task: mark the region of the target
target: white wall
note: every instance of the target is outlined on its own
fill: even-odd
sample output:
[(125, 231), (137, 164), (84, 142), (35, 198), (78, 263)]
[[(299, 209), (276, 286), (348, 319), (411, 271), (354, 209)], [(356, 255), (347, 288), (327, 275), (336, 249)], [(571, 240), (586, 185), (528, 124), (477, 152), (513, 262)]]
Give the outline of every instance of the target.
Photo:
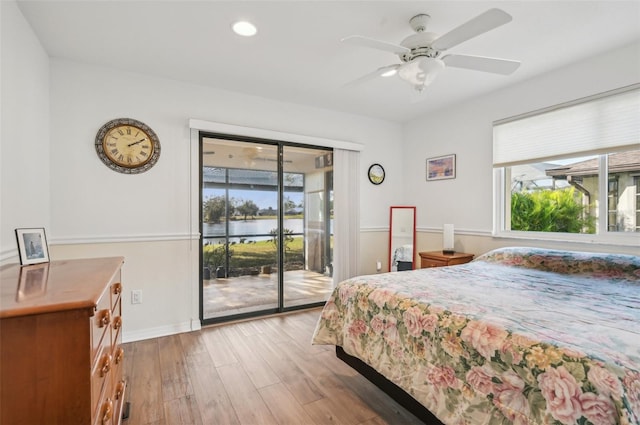
[[(522, 83), (422, 117), (406, 124), (404, 139), (405, 144), (404, 181), (409, 182), (405, 196), (417, 205), (417, 221), (419, 229), (418, 251), (441, 249), (442, 238), (441, 230), (444, 223), (454, 223), (456, 230), (456, 250), (479, 254), (499, 246), (515, 245), (544, 246), (591, 251), (625, 252), (640, 254), (640, 248), (607, 245), (551, 243), (497, 239), (490, 236), (493, 224), (492, 122), (496, 120), (640, 82), (640, 44), (634, 44), (537, 77)], [(425, 175), (425, 159), (447, 154), (456, 154), (457, 174), (455, 179), (427, 182)]]
[(50, 227), (49, 182), (49, 61), (47, 55), (14, 2), (3, 0), (0, 4), (1, 33), (0, 122), (0, 187), (2, 195), (0, 199), (0, 260), (18, 260), (14, 229), (21, 227)]
[[(398, 190), (392, 189), (401, 185), (401, 155), (396, 155), (402, 132), (400, 125), (357, 116), (272, 101), (178, 82), (56, 59), (51, 59), (51, 238), (53, 259), (105, 255), (125, 255), (125, 288), (143, 290), (143, 304), (129, 304), (129, 291), (125, 291), (124, 316), (128, 319), (123, 338), (130, 339), (188, 329), (191, 321), (198, 318), (197, 236), (190, 229), (198, 229), (192, 212), (197, 208), (191, 189), (193, 171), (197, 165), (191, 156), (189, 118), (355, 142), (365, 145), (361, 163), (363, 177), (369, 164), (384, 159), (390, 175), (388, 183), (379, 187), (364, 187), (362, 191), (362, 226), (385, 226), (387, 219), (388, 205), (399, 200)], [(126, 175), (113, 172), (101, 163), (95, 152), (94, 143), (96, 132), (106, 121), (120, 117), (130, 117), (145, 122), (158, 134), (162, 149), (159, 161), (150, 171), (137, 175)]]
[[(52, 204), (53, 231), (57, 241), (79, 238), (185, 235), (189, 233), (189, 134), (188, 122), (191, 118), (355, 142), (365, 145), (361, 161), (364, 175), (370, 162), (388, 159), (391, 176), (387, 184), (377, 188), (363, 188), (363, 205), (381, 197), (388, 198), (390, 203), (399, 196), (392, 186), (400, 185), (402, 156), (395, 154), (401, 139), (401, 126), (372, 119), (252, 97), (138, 74), (133, 74), (56, 59), (51, 60), (51, 142), (54, 147), (51, 154)], [(101, 163), (95, 152), (94, 143), (96, 132), (106, 121), (119, 117), (131, 117), (144, 122), (153, 128), (160, 138), (162, 150), (158, 164), (148, 172), (137, 175), (116, 174)], [(362, 219), (363, 226), (371, 226), (387, 220), (386, 211), (380, 212), (375, 209), (365, 209)]]

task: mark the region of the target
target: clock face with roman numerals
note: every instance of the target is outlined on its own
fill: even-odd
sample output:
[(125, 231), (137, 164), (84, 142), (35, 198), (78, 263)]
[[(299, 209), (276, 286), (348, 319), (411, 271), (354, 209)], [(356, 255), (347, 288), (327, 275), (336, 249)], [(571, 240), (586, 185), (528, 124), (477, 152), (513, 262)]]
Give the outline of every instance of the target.
[(145, 172), (157, 162), (160, 152), (160, 145), (158, 137), (152, 129), (142, 122), (133, 119), (121, 118), (109, 121), (101, 127), (96, 136), (95, 145), (98, 156), (107, 166), (115, 171), (127, 174), (133, 174)]

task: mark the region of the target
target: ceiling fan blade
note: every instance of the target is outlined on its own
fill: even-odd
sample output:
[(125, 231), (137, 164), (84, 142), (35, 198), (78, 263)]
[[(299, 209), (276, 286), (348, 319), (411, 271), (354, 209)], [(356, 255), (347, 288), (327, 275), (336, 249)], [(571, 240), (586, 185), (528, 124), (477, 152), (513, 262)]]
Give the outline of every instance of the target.
[(362, 36), (356, 35), (344, 37), (341, 41), (347, 43), (359, 46), (367, 47), (390, 52), (399, 54), (411, 51), (407, 48), (396, 44), (378, 40)]
[(465, 55), (447, 55), (442, 57), (442, 61), (449, 67), (456, 67), (505, 75), (509, 75), (516, 71), (520, 65), (519, 61), (477, 56)]
[(445, 50), (457, 45), (472, 38), (512, 21), (512, 16), (503, 11), (495, 8), (487, 11), (441, 36), (432, 43), (432, 47), (437, 50)]
[(391, 73), (387, 75), (393, 75), (396, 73), (391, 71), (397, 70), (400, 66), (400, 64), (395, 64), (393, 65), (385, 66), (378, 69), (361, 77), (357, 78), (357, 79), (345, 84), (344, 87), (352, 87), (361, 84), (365, 82), (376, 78), (381, 77), (388, 72)]

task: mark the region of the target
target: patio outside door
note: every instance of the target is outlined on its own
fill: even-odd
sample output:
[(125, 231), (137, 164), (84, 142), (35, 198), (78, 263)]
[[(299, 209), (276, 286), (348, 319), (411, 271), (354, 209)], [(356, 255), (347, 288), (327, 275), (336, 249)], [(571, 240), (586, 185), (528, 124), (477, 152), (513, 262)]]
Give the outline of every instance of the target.
[(202, 261), (201, 307), (203, 323), (209, 323), (294, 309), (324, 303), (332, 288), (331, 212), (332, 208), (332, 151), (285, 145), (281, 142), (266, 143), (232, 140), (217, 136), (201, 134), (201, 206)]

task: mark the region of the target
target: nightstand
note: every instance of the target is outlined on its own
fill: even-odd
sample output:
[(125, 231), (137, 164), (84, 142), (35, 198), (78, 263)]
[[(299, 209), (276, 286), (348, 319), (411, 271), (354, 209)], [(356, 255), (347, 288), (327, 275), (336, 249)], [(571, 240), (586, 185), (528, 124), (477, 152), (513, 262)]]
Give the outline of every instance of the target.
[(420, 252), (419, 255), (421, 259), (421, 268), (438, 267), (457, 265), (470, 262), (474, 256), (473, 254), (463, 253), (457, 252), (453, 254), (443, 254), (442, 251), (432, 251), (430, 252)]

